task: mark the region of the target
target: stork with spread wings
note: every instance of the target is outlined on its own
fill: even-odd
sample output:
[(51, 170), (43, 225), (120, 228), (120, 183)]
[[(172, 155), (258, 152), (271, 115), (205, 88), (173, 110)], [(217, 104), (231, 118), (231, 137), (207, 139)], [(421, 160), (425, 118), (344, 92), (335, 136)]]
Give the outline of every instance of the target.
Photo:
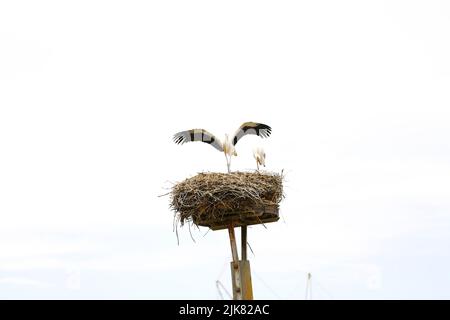
[(176, 133), (173, 138), (174, 142), (177, 144), (182, 144), (193, 141), (200, 141), (209, 144), (219, 151), (224, 153), (226, 159), (228, 172), (230, 172), (231, 159), (232, 155), (237, 156), (235, 146), (242, 137), (246, 135), (256, 135), (262, 138), (266, 138), (270, 136), (272, 130), (270, 126), (261, 123), (249, 122), (244, 122), (231, 138), (226, 134), (223, 142), (221, 141), (215, 136), (206, 130), (202, 129), (193, 129)]

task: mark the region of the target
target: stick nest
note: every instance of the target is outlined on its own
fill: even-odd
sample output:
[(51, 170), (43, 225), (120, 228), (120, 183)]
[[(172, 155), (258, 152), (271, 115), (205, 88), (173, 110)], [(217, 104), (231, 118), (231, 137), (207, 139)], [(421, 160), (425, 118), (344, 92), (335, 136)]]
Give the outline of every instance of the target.
[(189, 178), (173, 186), (170, 194), (171, 198), (170, 208), (175, 212), (176, 219), (182, 226), (186, 221), (195, 223), (223, 219), (228, 215), (253, 215), (259, 210), (267, 206), (278, 206), (283, 197), (282, 174), (253, 172), (234, 172), (232, 173), (201, 173), (191, 178)]

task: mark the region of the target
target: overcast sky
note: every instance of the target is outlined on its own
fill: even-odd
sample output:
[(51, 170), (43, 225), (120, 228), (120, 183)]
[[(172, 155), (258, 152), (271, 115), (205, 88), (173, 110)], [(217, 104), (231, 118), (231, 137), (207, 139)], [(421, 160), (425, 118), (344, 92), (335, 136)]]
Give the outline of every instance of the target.
[(180, 245), (172, 228), (173, 214), (169, 209), (169, 197), (162, 197), (174, 183), (203, 171), (227, 171), (224, 156), (206, 144), (194, 143), (177, 147), (170, 139), (176, 131), (202, 127), (221, 137), (236, 130), (243, 121), (259, 121), (273, 126), (271, 138), (246, 137), (237, 144), (238, 157), (233, 159), (232, 170), (255, 170), (252, 148), (263, 145), (267, 154), (267, 170), (286, 173), (285, 192), (280, 222), (249, 228), (249, 241), (255, 254), (250, 254), (255, 299), (305, 299), (306, 273), (312, 272), (313, 299), (450, 298), (450, 2), (442, 1), (89, 1), (1, 1), (0, 6), (0, 298), (62, 298), (217, 299), (216, 279), (230, 291), (230, 249), (226, 231), (191, 230), (195, 241), (191, 240), (188, 228), (179, 229)]

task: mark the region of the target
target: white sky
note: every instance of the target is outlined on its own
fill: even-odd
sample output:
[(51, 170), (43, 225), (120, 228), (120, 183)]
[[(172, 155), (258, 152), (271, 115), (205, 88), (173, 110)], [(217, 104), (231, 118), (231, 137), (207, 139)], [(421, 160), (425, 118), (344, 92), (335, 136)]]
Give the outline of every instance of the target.
[(304, 299), (307, 272), (313, 273), (313, 299), (450, 298), (450, 144), (450, 2), (428, 1), (64, 1), (1, 1), (0, 7), (0, 298), (165, 298), (216, 299), (215, 281), (219, 279), (230, 290), (229, 268), (230, 252), (226, 232), (193, 231), (194, 244), (186, 227), (180, 230), (181, 243), (178, 247), (166, 196), (161, 197), (173, 183), (202, 171), (226, 171), (224, 156), (203, 143), (176, 146), (170, 139), (175, 132), (201, 127), (221, 136), (233, 132), (244, 121), (265, 122), (274, 128), (269, 140), (247, 137), (236, 146), (239, 156), (232, 161), (233, 170), (249, 170), (255, 167), (251, 151), (257, 144), (266, 148), (268, 171), (286, 171), (286, 198), (281, 207), (283, 219), (279, 223), (250, 228), (249, 239), (256, 256), (250, 255), (255, 298)]

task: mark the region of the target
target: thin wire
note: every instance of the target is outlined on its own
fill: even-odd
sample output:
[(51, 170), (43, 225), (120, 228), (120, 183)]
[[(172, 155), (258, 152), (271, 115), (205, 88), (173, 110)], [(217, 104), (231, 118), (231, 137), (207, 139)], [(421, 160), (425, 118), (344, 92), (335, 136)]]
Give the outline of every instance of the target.
[(232, 300), (232, 296), (231, 295), (222, 283), (218, 279), (216, 282), (216, 286), (220, 296), (223, 301), (224, 299), (224, 298), (220, 289), (221, 287), (225, 293), (226, 293), (230, 300)]
[(326, 289), (323, 286), (323, 285), (316, 280), (315, 282), (318, 287), (330, 298), (333, 299), (335, 299), (333, 295)]
[(228, 264), (228, 262), (225, 262), (224, 265), (223, 265), (221, 270), (218, 276), (217, 277), (218, 280), (220, 280), (223, 275), (223, 274), (225, 271), (225, 269)]
[(247, 243), (248, 247), (253, 255), (254, 256), (256, 256), (249, 242), (247, 240)]
[(218, 293), (221, 300), (225, 300), (224, 299), (223, 295), (220, 289), (219, 282), (220, 284), (219, 280), (216, 280), (216, 288)]
[(260, 282), (270, 291), (271, 291), (271, 293), (279, 299), (283, 299), (265, 282), (254, 270), (253, 273)]
[[(293, 286), (290, 290), (289, 295), (288, 293), (289, 298), (287, 299), (299, 299), (299, 297), (297, 294), (298, 290), (302, 290), (301, 289), (303, 286), (304, 282), (299, 280), (294, 282), (293, 281)], [(306, 283), (306, 287), (308, 284), (309, 283)], [(304, 273), (300, 271), (298, 271), (301, 273)]]

